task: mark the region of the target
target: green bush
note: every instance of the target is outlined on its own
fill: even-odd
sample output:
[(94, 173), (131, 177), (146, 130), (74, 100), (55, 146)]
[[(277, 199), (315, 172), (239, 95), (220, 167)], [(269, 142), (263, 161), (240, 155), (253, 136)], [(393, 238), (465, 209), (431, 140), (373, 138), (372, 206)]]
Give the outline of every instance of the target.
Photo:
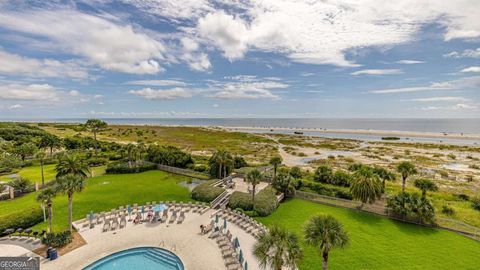
[(335, 197), (340, 198), (352, 200), (352, 196), (349, 190), (343, 187), (330, 186), (325, 184), (308, 181), (299, 180), (295, 182), (295, 187), (298, 191), (299, 190), (316, 193), (320, 195)]
[(176, 147), (172, 146), (162, 146), (150, 145), (147, 151), (147, 160), (151, 162), (170, 166), (182, 168), (186, 168), (190, 164), (194, 163), (192, 156)]
[(157, 168), (156, 164), (149, 163), (135, 164), (134, 166), (130, 167), (129, 167), (127, 163), (122, 162), (120, 163), (111, 163), (107, 166), (106, 171), (107, 174), (123, 174), (134, 173), (138, 173), (150, 170), (153, 170)]
[(210, 203), (212, 201), (222, 193), (224, 192), (224, 189), (219, 187), (214, 187), (210, 185), (213, 181), (208, 181), (197, 186), (192, 190), (191, 195), (192, 199), (199, 201)]
[(472, 198), (471, 202), (473, 203), (471, 205), (473, 209), (480, 211), (480, 197), (474, 197), (476, 198)]
[(43, 221), (43, 213), (40, 207), (36, 208), (25, 209), (20, 212), (16, 212), (11, 214), (5, 215), (0, 215), (0, 236), (6, 229), (11, 228), (17, 229), (15, 228), (21, 228), (25, 229), (33, 226)]
[(446, 215), (451, 216), (455, 215), (455, 210), (451, 207), (447, 205), (443, 205), (442, 208), (441, 212)]
[(86, 160), (87, 164), (91, 167), (95, 167), (100, 166), (107, 164), (107, 159), (98, 157), (93, 157)]
[(71, 232), (69, 230), (57, 233), (47, 233), (42, 239), (42, 243), (48, 246), (58, 248), (58, 247), (62, 247), (72, 242), (72, 236)]
[(276, 194), (276, 190), (272, 187), (268, 187), (263, 190), (259, 192), (255, 198), (255, 201), (253, 209), (254, 211), (257, 215), (262, 217), (267, 216), (274, 212), (278, 206)]
[(247, 193), (236, 191), (231, 194), (231, 196), (229, 202), (228, 207), (232, 209), (237, 209), (239, 208), (245, 211), (249, 211), (253, 210), (254, 206), (252, 200), (252, 195)]

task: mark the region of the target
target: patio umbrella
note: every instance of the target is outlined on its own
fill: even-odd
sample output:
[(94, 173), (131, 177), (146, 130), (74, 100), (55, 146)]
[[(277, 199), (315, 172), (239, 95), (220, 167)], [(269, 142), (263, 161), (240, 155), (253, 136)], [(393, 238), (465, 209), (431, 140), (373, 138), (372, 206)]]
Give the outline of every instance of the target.
[(243, 259), (243, 254), (242, 250), (240, 250), (239, 255), (239, 262), (242, 263), (243, 263), (244, 257)]
[(145, 212), (145, 208), (142, 204), (141, 210), (142, 216), (142, 220), (144, 217), (143, 216)]
[(131, 206), (129, 204), (127, 207), (127, 211), (129, 215), (129, 221), (131, 221), (131, 214), (133, 210)]
[(94, 218), (94, 214), (93, 211), (90, 211), (89, 218), (90, 225), (91, 227)]
[(227, 218), (224, 218), (224, 225), (223, 226), (225, 230), (227, 227)]
[(248, 263), (249, 262), (245, 261), (244, 268), (244, 270), (248, 270)]
[(235, 237), (234, 239), (234, 243), (233, 243), (235, 248), (238, 248), (239, 246), (239, 242), (238, 237)]
[(218, 223), (219, 219), (219, 215), (217, 214), (216, 213), (215, 219), (215, 223)]

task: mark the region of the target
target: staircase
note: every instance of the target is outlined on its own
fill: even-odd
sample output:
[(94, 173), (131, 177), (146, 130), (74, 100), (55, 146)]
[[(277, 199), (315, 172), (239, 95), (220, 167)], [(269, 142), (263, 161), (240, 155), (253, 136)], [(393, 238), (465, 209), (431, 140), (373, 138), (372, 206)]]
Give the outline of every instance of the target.
[(226, 190), (216, 198), (210, 203), (212, 209), (216, 209), (224, 207), (228, 204), (229, 200), (231, 194), (227, 191)]

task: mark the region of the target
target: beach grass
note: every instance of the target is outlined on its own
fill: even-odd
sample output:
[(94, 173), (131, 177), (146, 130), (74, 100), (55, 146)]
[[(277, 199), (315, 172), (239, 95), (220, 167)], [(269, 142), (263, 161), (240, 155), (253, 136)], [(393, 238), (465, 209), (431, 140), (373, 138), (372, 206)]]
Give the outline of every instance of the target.
[[(187, 201), (191, 200), (188, 189), (177, 184), (189, 178), (156, 170), (135, 174), (128, 174), (106, 175), (90, 178), (87, 179), (87, 184), (84, 190), (80, 193), (74, 195), (73, 209), (74, 221), (83, 218), (91, 211), (97, 212), (104, 211), (108, 211), (113, 208), (117, 208), (122, 205), (133, 205), (134, 203), (143, 204), (148, 201)], [(4, 201), (0, 202), (0, 219), (4, 215), (19, 212), (23, 209), (28, 209), (34, 207), (40, 207), (40, 205), (35, 199), (37, 192), (33, 192), (22, 197), (9, 201)], [(60, 195), (53, 201), (53, 222), (55, 231), (65, 230), (68, 226), (68, 218), (67, 199), (65, 195)], [(34, 226), (33, 229), (40, 230), (47, 228), (47, 223), (43, 222)]]
[(293, 198), (281, 204), (278, 210), (268, 217), (257, 219), (267, 225), (279, 224), (294, 232), (300, 237), (304, 251), (304, 257), (298, 268), (302, 270), (321, 269), (321, 257), (317, 251), (304, 243), (302, 230), (305, 223), (309, 218), (317, 214), (328, 214), (333, 216), (341, 222), (349, 235), (350, 243), (346, 248), (333, 250), (330, 254), (329, 261), (330, 269), (449, 269), (477, 269), (480, 264), (480, 242), (476, 241), (455, 233), (443, 230), (427, 228), (415, 225), (395, 221), (379, 216), (346, 209), (327, 206)]

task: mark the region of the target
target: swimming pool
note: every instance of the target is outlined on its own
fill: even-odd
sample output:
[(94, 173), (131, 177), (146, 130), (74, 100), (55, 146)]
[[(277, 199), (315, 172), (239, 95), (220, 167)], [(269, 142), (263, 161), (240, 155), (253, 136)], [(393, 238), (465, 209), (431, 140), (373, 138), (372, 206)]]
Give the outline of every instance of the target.
[(132, 269), (151, 270), (184, 270), (183, 262), (173, 253), (164, 249), (153, 247), (140, 247), (125, 250), (112, 254), (97, 261), (82, 269), (85, 270), (128, 270)]

